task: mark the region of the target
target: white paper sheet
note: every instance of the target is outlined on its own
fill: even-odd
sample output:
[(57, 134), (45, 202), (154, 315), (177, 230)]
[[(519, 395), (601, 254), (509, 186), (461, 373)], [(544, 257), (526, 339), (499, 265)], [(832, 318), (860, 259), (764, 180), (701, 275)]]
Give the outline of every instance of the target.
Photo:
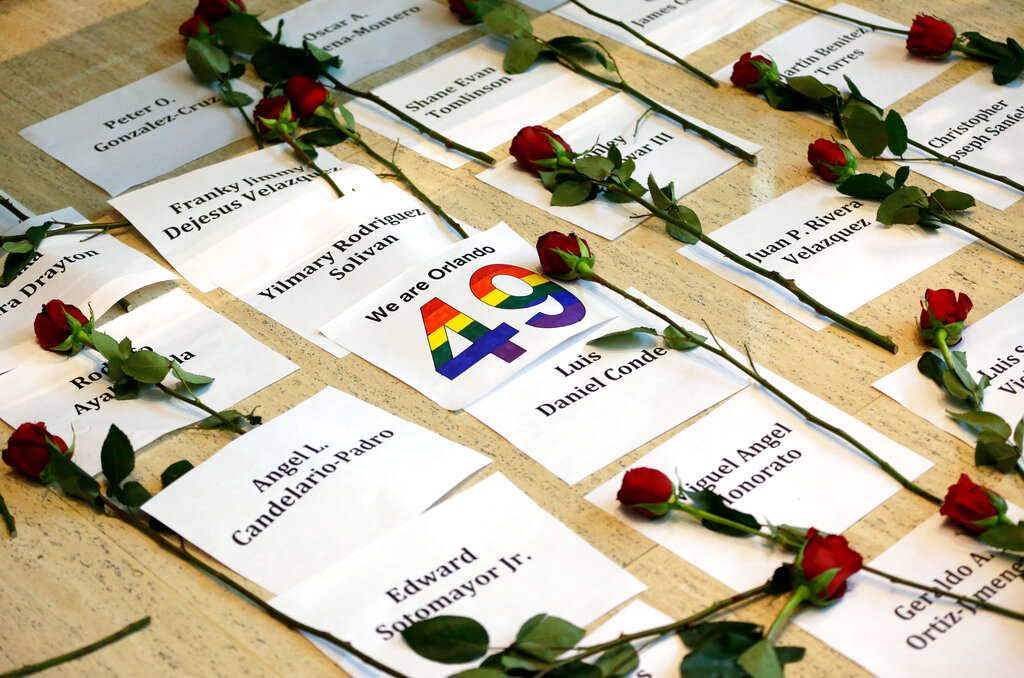
[[(159, 176), (251, 134), (249, 126), (238, 111), (221, 103), (219, 92), (194, 78), (183, 61), (20, 131), (23, 137), (112, 195), (117, 195), (131, 187)], [(251, 87), (237, 80), (231, 86), (258, 101), (260, 94)]]
[[(584, 4), (589, 8), (625, 23), (648, 39), (682, 58), (720, 39), (779, 6), (771, 0), (663, 0), (657, 3), (646, 0), (586, 0)], [(594, 17), (572, 3), (566, 3), (557, 9), (554, 13), (668, 63), (676, 63), (615, 25)]]
[[(343, 358), (348, 352), (319, 332), (320, 327), (405, 270), (408, 266), (452, 245), (460, 237), (419, 201), (392, 184), (382, 184), (378, 189), (359, 192), (328, 204), (308, 219), (297, 220), (289, 232), (288, 240), (270, 248), (263, 246), (263, 239), (244, 238), (260, 247), (253, 248), (251, 264), (261, 273), (254, 276), (248, 268), (221, 269), (216, 280), (221, 286), (259, 311), (283, 324), (326, 351)], [(282, 223), (271, 215), (266, 221)], [(290, 205), (280, 210), (293, 210)]]
[[(39, 250), (40, 256), (31, 263), (6, 287), (0, 289), (0, 373), (16, 367), (18, 363), (8, 357), (11, 348), (25, 343), (36, 345), (33, 322), (42, 305), (54, 298), (78, 307), (88, 316), (90, 305), (97, 318), (127, 294), (151, 284), (176, 278), (174, 274), (145, 255), (109, 235), (92, 236), (89, 232), (43, 238)], [(66, 209), (34, 217), (20, 225), (21, 231), (51, 220), (73, 223), (86, 221), (75, 209)]]
[[(6, 234), (23, 232), (24, 228), (19, 228), (22, 222), (14, 213), (3, 207), (0, 207), (0, 234)], [(0, 196), (10, 200), (14, 207), (30, 218), (34, 213), (29, 210), (7, 193), (0, 189)]]
[[(586, 637), (583, 644), (590, 646), (615, 640), (621, 635), (635, 633), (674, 622), (672, 618), (639, 600), (632, 602)], [(677, 634), (669, 634), (651, 645), (647, 645), (639, 654), (639, 666), (632, 672), (627, 674), (626, 678), (678, 678), (680, 664), (687, 653), (687, 649)], [(640, 643), (633, 643), (636, 648)]]
[[(1020, 319), (1024, 313), (1024, 294), (979, 320), (968, 319), (961, 341), (951, 349), (966, 352), (969, 370), (976, 381), (986, 374), (993, 381), (984, 394), (984, 410), (1002, 416), (1013, 428), (1024, 415), (1024, 342), (1021, 337)], [(874, 387), (918, 415), (969, 444), (975, 445), (977, 434), (947, 416), (947, 410), (962, 412), (967, 409), (963, 401), (955, 400), (934, 382), (918, 372), (916, 357), (904, 366), (875, 382)]]
[(490, 459), (338, 390), (330, 387), (232, 442), (145, 503), (144, 510), (240, 574), (273, 592), (280, 593), (412, 519)]
[[(973, 241), (974, 237), (950, 228), (930, 230), (914, 225), (901, 224), (886, 226), (874, 221), (879, 202), (854, 199), (838, 193), (833, 185), (816, 178), (712, 232), (709, 236), (752, 262), (794, 280), (803, 290), (840, 314), (845, 315), (947, 257)], [(832, 323), (777, 285), (728, 260), (706, 246), (683, 246), (678, 253), (754, 294), (814, 330), (820, 330)]]
[[(399, 631), (415, 621), (439, 614), (469, 616), (484, 624), (493, 647), (511, 644), (520, 625), (538, 613), (548, 613), (582, 626), (646, 588), (641, 583), (540, 508), (503, 476), (497, 473), (270, 602), (276, 609), (347, 640), (364, 652), (412, 677), (438, 678), (456, 673), (467, 665), (438, 664), (416, 656), (403, 641)], [(320, 647), (354, 676), (381, 675), (342, 656), (335, 649)]]
[[(581, 152), (598, 144), (595, 154), (606, 155), (608, 146), (616, 145), (624, 158), (632, 158), (637, 166), (633, 178), (646, 186), (648, 174), (653, 174), (661, 186), (674, 181), (676, 197), (682, 197), (740, 162), (738, 158), (695, 135), (684, 132), (677, 124), (661, 116), (645, 115), (646, 107), (625, 94), (621, 93), (604, 101), (555, 131), (575, 150)], [(477, 175), (479, 179), (551, 214), (606, 238), (615, 239), (641, 222), (636, 216), (647, 214), (647, 210), (635, 204), (615, 204), (600, 197), (573, 207), (550, 206), (551, 192), (545, 188), (537, 175), (518, 166), (514, 158), (509, 158)], [(761, 147), (692, 119), (749, 152), (757, 152)]]
[[(936, 60), (913, 56), (905, 49), (905, 37), (879, 32), (823, 15), (818, 15), (756, 48), (753, 53), (770, 57), (784, 77), (812, 76), (822, 82), (834, 85), (844, 92), (850, 92), (843, 76), (849, 77), (866, 97), (878, 106), (887, 107), (956, 64), (956, 59)], [(844, 3), (829, 7), (831, 11), (878, 25), (904, 29), (909, 27), (891, 21)], [(714, 77), (728, 83), (733, 69), (731, 63), (714, 73)]]
[(332, 70), (332, 75), (347, 83), (351, 83), (465, 31), (470, 27), (458, 22), (446, 7), (430, 0), (376, 0), (370, 3), (353, 0), (313, 0), (264, 22), (264, 26), (274, 34), (280, 20), (285, 20), (281, 43), (297, 47), (306, 41), (342, 59), (342, 68)]
[[(626, 309), (627, 317), (614, 320), (581, 338), (465, 410), (567, 482), (573, 484), (663, 432), (719, 402), (747, 385), (746, 377), (704, 350), (681, 352), (666, 349), (659, 339), (641, 334), (640, 347), (629, 349), (589, 346), (586, 341), (617, 331), (640, 326), (663, 329), (664, 323), (655, 317)], [(565, 445), (565, 431), (587, 431), (586, 438), (577, 445)], [(690, 324), (688, 328), (700, 333), (702, 328)]]
[[(961, 678), (965, 676), (1018, 677), (1024, 657), (1024, 624), (980, 609), (971, 603), (962, 603), (907, 587), (897, 586), (871, 573), (859, 573), (850, 580), (847, 594), (834, 607), (804, 610), (794, 618), (795, 623), (880, 678), (902, 678), (915, 675), (933, 678)], [(1019, 612), (1024, 606), (1024, 582), (1020, 581), (1024, 558), (1018, 554), (1001, 554), (974, 540), (937, 513), (872, 562), (872, 567), (924, 584), (987, 601)]]
[[(373, 90), (375, 94), (427, 126), (470, 148), (485, 152), (512, 138), (525, 125), (541, 124), (601, 91), (601, 87), (555, 63), (539, 61), (523, 74), (510, 75), (503, 71), (504, 46), (498, 38), (490, 37), (470, 44), (402, 77)], [(449, 168), (457, 168), (469, 160), (468, 156), (451, 151), (372, 104), (360, 100), (347, 105), (357, 122)]]
[[(97, 351), (85, 349), (70, 358), (28, 345), (23, 351), (11, 351), (21, 366), (0, 377), (0, 392), (5, 394), (0, 406), (0, 417), (14, 428), (25, 422), (46, 422), (48, 429), (68, 441), (77, 440), (74, 460), (91, 475), (100, 472), (100, 447), (112, 422), (125, 432), (137, 450), (162, 434), (205, 418), (206, 412), (150, 388), (135, 400), (114, 400), (111, 381), (104, 373), (105, 362)], [(178, 359), (186, 370), (216, 378), (211, 385), (196, 390), (202, 401), (212, 408), (221, 411), (299, 368), (257, 341), (229, 321), (177, 289), (99, 328), (117, 340), (129, 337), (136, 349), (147, 347), (168, 357)], [(164, 383), (173, 388), (178, 382), (171, 376)]]
[[(1024, 145), (1024, 124), (1017, 125), (1024, 120), (1024, 90), (1019, 79), (1007, 87), (994, 84), (989, 68), (985, 68), (935, 97), (904, 117), (910, 137), (937, 152), (968, 164), (1024, 184), (1024, 174), (1019, 161), (1020, 150)], [(955, 189), (969, 193), (978, 200), (1004, 211), (1022, 197), (1022, 193), (1002, 183), (942, 164), (930, 162), (907, 163), (916, 171)], [(910, 147), (906, 157), (925, 157), (925, 153)]]
[[(262, 272), (250, 263), (249, 250), (239, 248), (238, 241), (222, 247), (222, 242), (243, 231), (251, 237), (241, 239), (249, 247), (267, 248), (264, 232), (277, 232), (277, 238), (287, 237), (290, 227), (288, 212), (277, 212), (276, 221), (269, 224), (261, 217), (295, 200), (297, 210), (313, 211), (338, 198), (326, 181), (299, 162), (285, 144), (278, 144), (140, 189), (109, 201), (112, 206), (124, 215), (179, 272), (203, 293), (216, 288), (215, 278), (220, 270), (231, 269), (240, 275), (257, 275)], [(318, 155), (317, 163), (348, 194), (380, 185), (379, 180), (368, 169), (340, 161), (325, 150)]]
[[(834, 533), (842, 532), (901, 489), (899, 484), (851, 445), (809, 423), (774, 396), (753, 384), (636, 462), (631, 468), (652, 467), (680, 480), (687, 491), (711, 490), (722, 496), (732, 508), (752, 514), (762, 522), (815, 528)], [(701, 527), (696, 521), (677, 511), (662, 519), (652, 519), (622, 507), (615, 498), (624, 474), (619, 474), (587, 495), (587, 499), (735, 590), (744, 590), (764, 582), (787, 556), (762, 539), (726, 537)], [(815, 415), (846, 431), (911, 480), (929, 468), (932, 463), (808, 392), (757, 365), (759, 373)]]
[(538, 274), (537, 251), (502, 223), (420, 262), (321, 328), (324, 335), (402, 380), (445, 408), (457, 410), (482, 397), (566, 340), (612, 317), (611, 312), (580, 285), (555, 283)]

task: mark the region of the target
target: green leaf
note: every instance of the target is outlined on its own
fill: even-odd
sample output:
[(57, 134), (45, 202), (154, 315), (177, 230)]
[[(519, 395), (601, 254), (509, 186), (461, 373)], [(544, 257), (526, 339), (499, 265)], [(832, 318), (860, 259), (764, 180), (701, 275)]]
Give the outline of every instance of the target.
[(804, 658), (806, 652), (805, 648), (794, 646), (775, 647), (776, 654), (779, 660), (783, 664), (792, 663), (800, 661)]
[(682, 205), (675, 205), (671, 208), (670, 213), (684, 224), (685, 228), (675, 223), (670, 222), (666, 222), (666, 231), (673, 238), (687, 244), (694, 244), (700, 242), (702, 230), (699, 218), (695, 212), (691, 209)]
[(242, 12), (235, 12), (214, 23), (217, 38), (224, 44), (234, 51), (250, 55), (271, 41), (272, 36), (262, 25), (255, 15)]
[(3, 271), (0, 277), (0, 287), (8, 286), (34, 259), (37, 250), (47, 231), (54, 225), (54, 221), (47, 221), (42, 224), (27, 229), (25, 233), (25, 239), (32, 246), (28, 251), (8, 253), (4, 261)]
[(598, 181), (602, 181), (608, 177), (612, 172), (614, 168), (614, 164), (610, 159), (600, 156), (588, 156), (580, 158), (575, 161), (575, 168), (582, 174), (590, 178)]
[(188, 65), (198, 80), (206, 83), (217, 81), (221, 75), (229, 73), (231, 66), (228, 56), (221, 48), (206, 41), (193, 39), (188, 41), (185, 52)]
[(510, 74), (518, 74), (527, 71), (534, 63), (540, 54), (541, 46), (537, 41), (530, 37), (520, 36), (513, 41), (505, 53), (503, 64), (504, 70)]
[(171, 361), (171, 369), (174, 375), (182, 382), (191, 386), (199, 386), (209, 384), (215, 379), (208, 376), (194, 374), (185, 370), (177, 361)]
[(332, 128), (324, 128), (309, 132), (297, 137), (296, 141), (311, 146), (327, 147), (339, 144), (345, 142), (349, 137), (339, 130)]
[(838, 90), (833, 86), (822, 83), (812, 76), (797, 76), (787, 79), (787, 83), (789, 87), (801, 95), (810, 99), (818, 101), (826, 100), (840, 97)]
[(784, 678), (784, 674), (782, 664), (776, 654), (775, 649), (768, 640), (760, 640), (742, 653), (736, 662), (753, 678)]
[(664, 211), (673, 205), (674, 201), (658, 186), (653, 174), (648, 175), (648, 188), (650, 192), (652, 201), (657, 209)]
[(1018, 451), (1024, 451), (1024, 418), (1022, 418), (1015, 427), (1013, 434), (1014, 444)]
[[(229, 428), (222, 419), (212, 415), (197, 423), (196, 426), (201, 429), (206, 429)], [(232, 422), (237, 423), (241, 420), (245, 419), (244, 415), (236, 410), (232, 409), (228, 409), (220, 412), (225, 418)]]
[[(709, 490), (703, 490), (699, 492), (683, 491), (696, 508), (718, 517), (723, 518), (755, 530), (760, 530), (760, 523), (753, 515), (730, 508), (720, 496)], [(701, 523), (706, 529), (726, 535), (740, 537), (752, 536), (748, 532), (709, 520), (705, 519)]]
[(975, 465), (980, 466), (993, 466), (1003, 473), (1010, 473), (1016, 465), (1019, 458), (1019, 454), (1016, 449), (1002, 441), (984, 439), (980, 435), (975, 450)]
[(956, 398), (966, 400), (970, 395), (970, 391), (963, 385), (952, 371), (947, 370), (942, 373), (943, 384), (950, 394)]
[(889, 226), (895, 223), (916, 223), (918, 218), (918, 207), (911, 205), (927, 195), (923, 189), (916, 187), (905, 187), (897, 190), (884, 199), (879, 207), (876, 218), (880, 222)]
[(330, 68), (340, 68), (342, 64), (342, 58), (332, 55), (311, 42), (304, 40), (303, 45), (304, 50), (314, 59), (325, 67)]
[(1012, 432), (1010, 426), (999, 416), (995, 414), (987, 412), (959, 412), (947, 411), (947, 415), (957, 421), (964, 423), (973, 428), (977, 429), (990, 431), (1004, 440), (1010, 439)]
[(944, 387), (943, 373), (947, 371), (944, 363), (940, 357), (930, 352), (925, 352), (918, 361), (917, 368), (920, 373), (933, 381), (940, 387)]
[(253, 99), (248, 95), (244, 93), (221, 88), (221, 97), (223, 102), (227, 105), (232, 106), (243, 107), (252, 103)]
[(1024, 551), (1024, 527), (1020, 526), (1005, 525), (1000, 525), (977, 535), (977, 539), (983, 543), (1001, 549), (1013, 551)]
[(294, 75), (303, 75), (314, 78), (321, 74), (322, 68), (321, 64), (314, 58), (303, 50), (274, 43), (268, 43), (252, 54), (251, 61), (257, 74), (262, 80), (272, 83), (285, 81)]
[(609, 333), (593, 339), (586, 344), (602, 348), (619, 349), (624, 349), (635, 348), (642, 343), (641, 339), (638, 335), (644, 334), (658, 336), (657, 331), (651, 328), (643, 327), (636, 327), (628, 329)]
[(547, 662), (552, 662), (562, 653), (574, 647), (584, 637), (585, 631), (565, 620), (545, 614), (540, 614), (528, 620), (520, 629), (514, 647), (519, 651)]
[[(697, 347), (701, 344), (688, 340), (684, 334), (672, 326), (667, 326), (663, 335), (667, 345), (670, 349), (677, 350), (689, 350)], [(702, 343), (706, 341), (707, 337), (694, 332), (690, 332), (690, 336), (694, 337)]]
[(146, 488), (136, 481), (129, 481), (120, 489), (119, 496), (120, 501), (126, 506), (130, 508), (138, 508), (152, 498), (151, 494)]
[(476, 668), (454, 674), (449, 678), (508, 678), (508, 674), (498, 669), (490, 668)]
[(748, 674), (737, 663), (738, 658), (749, 648), (761, 640), (761, 626), (739, 622), (706, 622), (679, 632), (680, 636), (691, 651), (684, 659), (680, 667), (681, 678), (748, 678)]
[[(892, 177), (892, 186), (893, 190), (902, 188), (905, 184), (910, 174), (910, 169), (906, 166), (902, 166), (898, 168), (894, 177)], [(883, 173), (883, 177), (889, 177), (888, 173)]]
[(624, 678), (634, 671), (639, 665), (638, 655), (632, 646), (627, 643), (610, 649), (600, 655), (594, 664), (599, 670), (602, 678)]
[(504, 3), (483, 15), (483, 20), (489, 29), (498, 34), (518, 36), (532, 33), (532, 26), (528, 15), (519, 7)]
[(118, 488), (133, 470), (135, 465), (135, 452), (127, 436), (116, 425), (111, 424), (107, 435), (102, 444), (101, 453), (101, 467), (104, 475), (113, 487)]
[(402, 636), (414, 652), (421, 656), (436, 662), (454, 664), (473, 661), (485, 655), (488, 648), (489, 638), (487, 632), (479, 622), (466, 617), (442, 615), (414, 623), (408, 628), (402, 631)]
[(122, 355), (117, 341), (105, 333), (94, 330), (91, 334), (94, 346), (108, 361), (120, 359)]
[(591, 185), (585, 182), (573, 181), (565, 181), (558, 184), (553, 192), (550, 204), (553, 206), (575, 206), (587, 200), (591, 197)]
[(162, 485), (165, 488), (177, 480), (194, 467), (190, 461), (186, 460), (180, 460), (171, 464), (162, 472), (160, 477)]
[(968, 209), (976, 205), (975, 199), (969, 194), (957, 191), (937, 190), (932, 193), (931, 197), (943, 207), (946, 211), (960, 211)]
[(142, 383), (153, 384), (160, 383), (167, 375), (171, 367), (171, 361), (165, 357), (150, 350), (143, 350), (132, 353), (124, 362), (122, 369), (128, 375)]
[(837, 190), (842, 194), (857, 198), (869, 200), (882, 200), (893, 192), (893, 187), (881, 177), (869, 174), (863, 173), (853, 175), (837, 185)]
[(19, 242), (7, 242), (3, 244), (3, 249), (8, 252), (16, 254), (30, 252), (35, 248), (27, 241), (21, 241)]
[[(613, 166), (616, 170), (620, 170), (623, 164), (622, 154), (617, 145), (612, 145), (608, 147), (607, 154), (608, 159), (612, 161)], [(622, 178), (628, 178), (629, 174), (623, 175), (621, 171), (617, 171), (616, 174)]]
[(551, 678), (602, 678), (602, 671), (597, 667), (581, 660), (573, 662), (553, 670), (545, 675)]
[(882, 120), (872, 111), (863, 107), (858, 107), (853, 109), (850, 115), (845, 121), (844, 129), (848, 138), (858, 151), (865, 157), (874, 157), (879, 155), (887, 148), (889, 141), (886, 123)]
[(902, 156), (906, 151), (908, 144), (908, 132), (905, 123), (900, 115), (897, 111), (890, 109), (885, 119), (885, 126), (888, 137), (888, 147), (892, 153), (898, 156)]
[(91, 503), (96, 503), (100, 493), (99, 483), (54, 447), (49, 447), (49, 463), (46, 469), (53, 473), (54, 478), (63, 491), (71, 496), (79, 498)]
[(770, 106), (774, 109), (784, 111), (800, 111), (815, 107), (815, 101), (784, 85), (769, 84), (765, 89), (765, 97)]
[(137, 398), (140, 391), (140, 385), (138, 381), (128, 376), (124, 376), (114, 382), (113, 386), (115, 398), (119, 400), (125, 400)]

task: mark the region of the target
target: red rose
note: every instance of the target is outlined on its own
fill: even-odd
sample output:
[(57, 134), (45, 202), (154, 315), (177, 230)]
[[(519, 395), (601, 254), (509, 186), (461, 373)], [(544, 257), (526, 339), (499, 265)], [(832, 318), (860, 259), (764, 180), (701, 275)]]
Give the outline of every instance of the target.
[[(277, 138), (279, 127), (291, 135), (297, 127), (295, 123), (295, 116), (288, 97), (281, 95), (262, 99), (254, 107), (254, 119), (259, 133), (263, 136), (271, 138)], [(272, 127), (263, 120), (269, 121)]]
[[(921, 304), (922, 308), (919, 325), (922, 336), (929, 341), (933, 341), (935, 332), (940, 329), (945, 329), (947, 333), (947, 346), (952, 346), (960, 341), (964, 322), (973, 306), (972, 302), (968, 295), (961, 293), (957, 295), (952, 289), (942, 289), (938, 290), (926, 289), (925, 299)], [(936, 322), (931, 321), (933, 315)]]
[(808, 146), (807, 158), (814, 170), (819, 176), (827, 181), (843, 181), (856, 173), (857, 165), (857, 160), (845, 145), (827, 139), (819, 138)]
[(450, 11), (460, 17), (460, 19), (479, 21), (480, 19), (477, 13), (477, 2), (473, 0), (449, 0), (449, 7)]
[(245, 12), (246, 8), (242, 0), (199, 0), (198, 4), (195, 9), (194, 13), (200, 16), (210, 24), (225, 18), (236, 11)]
[(752, 92), (762, 92), (769, 83), (780, 81), (778, 72), (773, 62), (768, 58), (760, 55), (752, 57), (750, 52), (742, 55), (734, 65), (730, 79), (733, 85)]
[(284, 94), (290, 102), (293, 113), (300, 120), (306, 120), (312, 118), (318, 107), (329, 101), (333, 106), (333, 101), (326, 87), (313, 78), (301, 75), (291, 77), (286, 83), (283, 89)]
[[(538, 240), (536, 245), (542, 269), (547, 274), (563, 280), (574, 280), (579, 277), (576, 271), (577, 264), (582, 263), (589, 267), (593, 266), (595, 258), (586, 241), (573, 234), (566, 235), (555, 231), (551, 231), (541, 236)], [(573, 262), (568, 262), (558, 252), (564, 252), (572, 258)]]
[[(861, 569), (863, 562), (862, 556), (849, 547), (845, 537), (838, 535), (824, 535), (811, 527), (807, 534), (807, 539), (797, 559), (790, 568), (798, 585), (807, 585), (813, 594), (807, 601), (818, 606), (829, 604), (841, 598), (846, 593), (846, 580)], [(837, 570), (830, 578), (811, 583), (816, 577), (831, 570)]]
[(20, 472), (31, 477), (38, 479), (42, 476), (49, 462), (49, 452), (46, 445), (47, 440), (53, 443), (63, 453), (68, 454), (68, 445), (59, 437), (48, 433), (43, 423), (24, 423), (16, 430), (8, 440), (7, 448), (2, 453), (3, 462)]
[(201, 15), (194, 15), (182, 23), (178, 30), (179, 34), (188, 38), (206, 37), (215, 33), (210, 27), (207, 21)]
[(655, 469), (641, 467), (627, 471), (623, 478), (622, 484), (616, 497), (619, 502), (651, 517), (660, 517), (665, 515), (669, 509), (668, 504), (675, 500), (676, 494), (674, 485), (670, 478), (662, 472)]
[(906, 49), (912, 53), (920, 56), (936, 58), (944, 58), (950, 53), (956, 38), (956, 31), (948, 22), (926, 15), (917, 15), (910, 28), (906, 43)]
[(40, 345), (47, 350), (53, 350), (65, 342), (72, 333), (65, 312), (85, 327), (90, 321), (77, 307), (65, 304), (59, 300), (52, 300), (44, 305), (34, 321), (34, 331)]
[(954, 485), (950, 486), (940, 510), (940, 514), (952, 519), (968, 529), (979, 533), (996, 526), (1006, 515), (1006, 503), (999, 495), (984, 487), (977, 485), (965, 474), (961, 474), (959, 481)]
[(548, 171), (554, 169), (558, 158), (565, 157), (567, 152), (571, 152), (571, 148), (561, 137), (545, 127), (539, 126), (523, 127), (515, 136), (511, 144), (510, 153), (524, 169), (534, 172)]

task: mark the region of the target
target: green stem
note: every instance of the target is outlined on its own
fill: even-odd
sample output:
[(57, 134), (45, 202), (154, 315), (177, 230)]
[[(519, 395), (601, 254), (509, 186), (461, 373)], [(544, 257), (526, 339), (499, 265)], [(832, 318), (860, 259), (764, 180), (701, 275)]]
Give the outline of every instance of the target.
[(574, 4), (590, 15), (616, 26), (625, 31), (651, 48), (672, 60), (683, 68), (713, 87), (717, 88), (720, 86), (719, 82), (707, 74), (658, 44), (650, 40), (627, 24), (622, 21), (601, 13), (585, 5), (578, 0), (569, 0)]
[(451, 227), (461, 238), (465, 239), (469, 237), (461, 225), (423, 192), (416, 185), (401, 169), (397, 164), (376, 152), (357, 132), (350, 130), (340, 123), (332, 114), (331, 121), (338, 130), (356, 143), (369, 155), (378, 162), (390, 169), (394, 176), (407, 186), (414, 196), (424, 203)]
[(13, 539), (17, 536), (15, 520), (6, 503), (1, 493), (0, 496), (0, 515), (2, 518), (10, 537)]
[(905, 29), (897, 29), (879, 25), (856, 19), (837, 13), (815, 7), (800, 0), (788, 0), (786, 1), (819, 14), (830, 16), (839, 19), (874, 30), (905, 36), (909, 34), (909, 30)]
[(562, 667), (590, 656), (602, 653), (617, 646), (653, 636), (664, 636), (697, 623), (727, 608), (769, 592), (772, 582), (769, 581), (759, 586), (714, 603), (708, 607), (684, 619), (661, 626), (629, 634), (624, 634), (613, 640), (597, 645), (585, 648), (580, 648), (579, 652), (571, 657), (560, 660), (546, 667), (534, 677), (540, 678)]
[(493, 157), (483, 152), (475, 150), (459, 143), (426, 126), (371, 92), (354, 89), (344, 84), (325, 70), (320, 74), (332, 83), (333, 88), (348, 95), (368, 100), (392, 114), (407, 124), (412, 126), (424, 135), (441, 143), (448, 149), (455, 150), (492, 166), (495, 162)]
[(619, 81), (592, 72), (570, 56), (553, 46), (549, 42), (530, 34), (546, 50), (554, 54), (557, 62), (576, 73), (610, 88), (625, 92), (644, 104), (654, 112), (672, 120), (685, 130), (694, 133), (751, 165), (757, 165), (756, 156), (729, 142), (712, 132), (687, 120), (639, 91), (624, 81), (619, 73)]
[(936, 505), (941, 505), (944, 501), (905, 477), (863, 444), (841, 429), (817, 417), (767, 380), (723, 349), (706, 343), (675, 322), (665, 314), (592, 272), (588, 270), (579, 272), (581, 278), (592, 281), (612, 291), (661, 319), (678, 331), (685, 339), (718, 356), (755, 381), (801, 415), (810, 423), (835, 435), (855, 447), (905, 488)]
[[(49, 230), (43, 234), (43, 238), (54, 236), (89, 230), (96, 230), (97, 234), (109, 232), (110, 230), (132, 225), (127, 221), (106, 223), (72, 224), (65, 222), (52, 221), (53, 225), (60, 225), (64, 227), (54, 230)], [(11, 234), (13, 235), (0, 236), (0, 245), (10, 242), (19, 242), (25, 240), (25, 234)]]
[[(926, 208), (932, 214), (944, 223), (948, 225), (971, 235), (1001, 252), (1024, 264), (1024, 255), (1021, 254), (986, 235), (965, 224), (944, 211), (938, 212), (930, 208)], [(934, 201), (934, 197), (928, 196), (930, 201)]]
[(794, 590), (792, 595), (771, 626), (765, 637), (766, 641), (773, 644), (775, 639), (789, 619), (803, 602), (811, 595), (810, 589), (806, 586), (801, 585)]
[(682, 220), (674, 217), (666, 211), (658, 209), (655, 205), (623, 188), (605, 181), (593, 181), (607, 191), (628, 197), (650, 211), (654, 216), (684, 229), (705, 244), (721, 254), (731, 261), (764, 278), (782, 287), (794, 295), (798, 300), (814, 309), (819, 314), (829, 318), (839, 325), (883, 348), (894, 354), (898, 348), (891, 339), (832, 310), (804, 291), (792, 279), (786, 278), (776, 271), (771, 271), (749, 261), (700, 231), (691, 227)]
[(243, 429), (239, 427), (237, 423), (229, 419), (222, 413), (211, 408), (204, 403), (194, 394), (190, 397), (180, 393), (168, 387), (161, 383), (157, 383), (157, 388), (169, 396), (180, 400), (196, 407), (215, 417), (225, 424), (232, 432), (240, 434), (245, 433)]
[(303, 163), (310, 167), (330, 185), (340, 199), (344, 194), (329, 174), (323, 171), (309, 155), (297, 145), (290, 135), (280, 130), (280, 136), (293, 150)]
[(1017, 182), (1004, 175), (999, 175), (959, 161), (948, 156), (938, 153), (927, 146), (912, 139), (907, 140), (908, 145), (916, 148), (930, 155), (944, 163), (1002, 183), (1019, 191), (1024, 192), (1024, 185)]
[(125, 511), (101, 494), (98, 499), (118, 518), (141, 532), (163, 549), (223, 584), (277, 621), (290, 628), (326, 640), (371, 666), (394, 678), (409, 678), (403, 674), (361, 652), (350, 643), (342, 640), (329, 633), (309, 626), (279, 611), (264, 601), (257, 595), (228, 576), (195, 557), (185, 549), (172, 543), (153, 530), (146, 523), (130, 513)]
[[(264, 145), (262, 137), (259, 132), (254, 121), (246, 112), (243, 106), (233, 103), (232, 105), (239, 113), (246, 122), (259, 149), (263, 149)], [(227, 91), (231, 96), (231, 101), (237, 101), (237, 96), (231, 85), (230, 80), (223, 73), (218, 73), (219, 82), (222, 89)], [(222, 102), (223, 100), (223, 91), (222, 93)]]
[(1017, 612), (979, 599), (960, 595), (947, 590), (923, 585), (879, 570), (867, 565), (863, 565), (862, 569), (882, 577), (892, 582), (932, 593), (938, 596), (951, 598), (955, 600), (973, 605), (985, 610), (1024, 622), (1024, 613)]
[(793, 542), (781, 535), (774, 535), (762, 531), (763, 526), (759, 525), (758, 528), (751, 527), (697, 508), (693, 506), (677, 500), (669, 505), (671, 509), (679, 510), (691, 515), (702, 521), (710, 521), (761, 538), (785, 548), (799, 550), (802, 544)]
[(13, 201), (3, 196), (0, 196), (0, 205), (9, 211), (20, 221), (24, 221), (30, 218), (30, 217), (19, 209), (13, 202)]
[(150, 622), (150, 617), (145, 617), (98, 641), (64, 654), (51, 658), (39, 663), (25, 666), (18, 669), (0, 674), (0, 678), (15, 678), (30, 675), (90, 654), (130, 635), (148, 626)]

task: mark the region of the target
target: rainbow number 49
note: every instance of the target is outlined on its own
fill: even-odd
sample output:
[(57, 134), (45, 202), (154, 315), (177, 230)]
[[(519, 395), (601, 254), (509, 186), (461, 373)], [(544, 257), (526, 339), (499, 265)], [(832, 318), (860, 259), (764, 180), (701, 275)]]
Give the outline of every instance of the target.
[[(526, 351), (510, 339), (520, 331), (504, 322), (492, 329), (435, 297), (421, 307), (421, 313), (435, 369), (439, 374), (453, 380), (488, 355), (494, 355), (510, 364)], [(505, 264), (494, 264), (479, 269), (470, 277), (470, 287), (474, 295), (483, 302), (496, 308), (509, 310), (527, 308), (540, 304), (549, 298), (557, 300), (563, 309), (557, 314), (536, 313), (525, 324), (539, 328), (560, 328), (579, 322), (586, 315), (586, 309), (577, 297), (559, 285), (527, 269)], [(531, 291), (522, 295), (515, 295), (502, 290), (493, 283), (497, 276), (511, 276), (531, 285)], [(449, 338), (448, 331), (454, 331), (472, 344), (455, 356)]]

